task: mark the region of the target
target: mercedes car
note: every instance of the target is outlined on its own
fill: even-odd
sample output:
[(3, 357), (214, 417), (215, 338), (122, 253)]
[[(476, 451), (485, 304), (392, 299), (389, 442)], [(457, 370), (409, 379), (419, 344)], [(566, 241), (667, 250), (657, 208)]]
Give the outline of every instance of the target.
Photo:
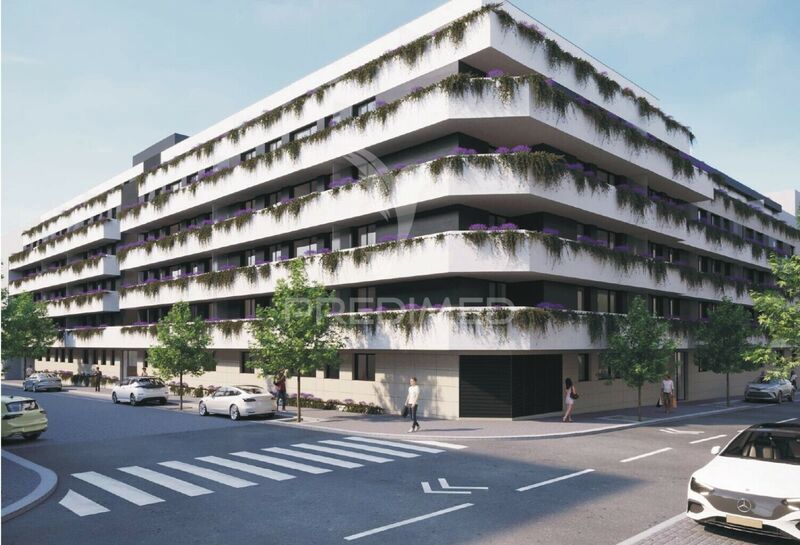
[(785, 379), (775, 379), (763, 380), (750, 383), (746, 386), (744, 394), (745, 401), (770, 401), (778, 403), (785, 401), (794, 401), (795, 389), (791, 382)]
[(119, 384), (115, 385), (112, 390), (112, 403), (128, 402), (133, 406), (149, 401), (153, 401), (162, 405), (166, 404), (169, 396), (168, 388), (161, 379), (154, 377), (131, 377), (122, 380)]
[(753, 425), (741, 432), (724, 448), (715, 445), (710, 451), (716, 456), (707, 464), (692, 475), (688, 488), (687, 516), (699, 523), (776, 537), (800, 539), (800, 425), (787, 423)]
[(241, 386), (220, 387), (210, 395), (203, 397), (198, 405), (199, 415), (204, 416), (211, 414), (226, 414), (233, 420), (238, 420), (243, 417), (258, 416), (266, 416), (271, 417), (275, 415), (276, 409), (274, 397), (261, 387), (250, 385), (239, 385)]

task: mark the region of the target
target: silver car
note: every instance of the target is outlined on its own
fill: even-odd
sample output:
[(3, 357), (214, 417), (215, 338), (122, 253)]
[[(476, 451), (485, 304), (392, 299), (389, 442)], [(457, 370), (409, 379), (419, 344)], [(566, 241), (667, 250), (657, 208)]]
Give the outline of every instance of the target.
[(745, 401), (769, 401), (781, 403), (785, 400), (794, 401), (795, 389), (791, 382), (785, 379), (770, 379), (753, 382), (747, 385), (744, 393)]
[(33, 373), (24, 380), (23, 387), (25, 391), (48, 391), (53, 390), (58, 391), (62, 391), (62, 382), (60, 376), (50, 373), (43, 373)]

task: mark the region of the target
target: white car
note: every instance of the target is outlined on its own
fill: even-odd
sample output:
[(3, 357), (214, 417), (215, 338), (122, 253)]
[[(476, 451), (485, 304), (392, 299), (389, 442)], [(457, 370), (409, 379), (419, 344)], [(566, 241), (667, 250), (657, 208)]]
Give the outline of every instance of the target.
[(50, 373), (38, 372), (40, 373), (33, 373), (24, 380), (23, 385), (23, 389), (26, 391), (33, 391), (35, 392), (43, 390), (51, 391), (49, 390), (62, 391), (62, 383), (61, 378), (57, 375)]
[(258, 386), (248, 385), (221, 387), (209, 395), (202, 398), (198, 405), (199, 415), (204, 416), (211, 414), (227, 414), (233, 420), (239, 420), (239, 418), (259, 415), (271, 417), (275, 415), (276, 409), (274, 397), (264, 389)]
[(687, 516), (702, 524), (710, 524), (759, 534), (800, 540), (800, 424), (763, 424), (750, 427), (740, 433), (723, 449), (717, 445), (710, 451), (716, 455), (708, 464), (693, 474), (688, 487)]
[(119, 384), (115, 385), (112, 390), (112, 401), (116, 403), (128, 401), (132, 406), (148, 401), (154, 401), (161, 405), (166, 404), (169, 395), (168, 388), (161, 379), (154, 377), (131, 377), (122, 380)]

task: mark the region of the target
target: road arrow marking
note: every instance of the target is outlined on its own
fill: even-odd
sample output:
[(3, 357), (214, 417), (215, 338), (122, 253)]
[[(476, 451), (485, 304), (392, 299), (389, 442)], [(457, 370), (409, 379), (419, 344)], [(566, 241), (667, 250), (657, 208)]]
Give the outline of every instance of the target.
[(471, 491), (453, 490), (433, 491), (429, 483), (430, 482), (421, 482), (422, 488), (425, 494), (471, 494)]
[(452, 486), (447, 483), (446, 479), (442, 478), (439, 478), (438, 481), (442, 489), (463, 490), (488, 490), (488, 487), (472, 486)]
[(697, 435), (705, 433), (702, 431), (682, 430), (678, 430), (671, 428), (663, 428), (659, 430), (669, 434), (682, 434)]

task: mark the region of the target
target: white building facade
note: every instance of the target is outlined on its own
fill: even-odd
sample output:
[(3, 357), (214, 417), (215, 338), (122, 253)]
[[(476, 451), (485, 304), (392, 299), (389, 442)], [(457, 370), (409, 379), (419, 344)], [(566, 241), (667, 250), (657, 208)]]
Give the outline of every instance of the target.
[[(124, 377), (147, 372), (147, 350), (155, 341), (155, 325), (177, 301), (186, 301), (211, 327), (216, 368), (187, 382), (215, 386), (256, 381), (247, 365), (248, 325), (258, 305), (268, 305), (277, 280), (287, 276), (289, 262), (302, 259), (309, 277), (334, 289), (341, 303), (343, 349), (339, 369), (322, 369), (304, 380), (303, 391), (323, 399), (363, 401), (396, 411), (403, 402), (409, 377), (416, 376), (423, 388), (423, 413), (437, 416), (515, 418), (561, 411), (563, 380), (570, 376), (581, 391), (580, 411), (635, 406), (635, 394), (600, 363), (608, 328), (637, 295), (646, 299), (654, 314), (668, 321), (680, 344), (671, 369), (682, 401), (724, 396), (724, 378), (698, 369), (693, 360), (693, 330), (723, 296), (752, 307), (749, 290), (771, 285), (767, 256), (795, 254), (800, 234), (777, 203), (691, 156), (692, 131), (657, 108), (657, 99), (508, 3), (461, 0), (446, 4), (194, 136), (173, 135), (134, 156), (132, 167), (45, 216), (23, 234), (24, 247), (9, 259), (11, 295), (27, 291), (44, 301), (65, 333), (36, 369), (83, 371), (99, 366), (106, 376)], [(732, 379), (735, 392), (753, 376)]]

